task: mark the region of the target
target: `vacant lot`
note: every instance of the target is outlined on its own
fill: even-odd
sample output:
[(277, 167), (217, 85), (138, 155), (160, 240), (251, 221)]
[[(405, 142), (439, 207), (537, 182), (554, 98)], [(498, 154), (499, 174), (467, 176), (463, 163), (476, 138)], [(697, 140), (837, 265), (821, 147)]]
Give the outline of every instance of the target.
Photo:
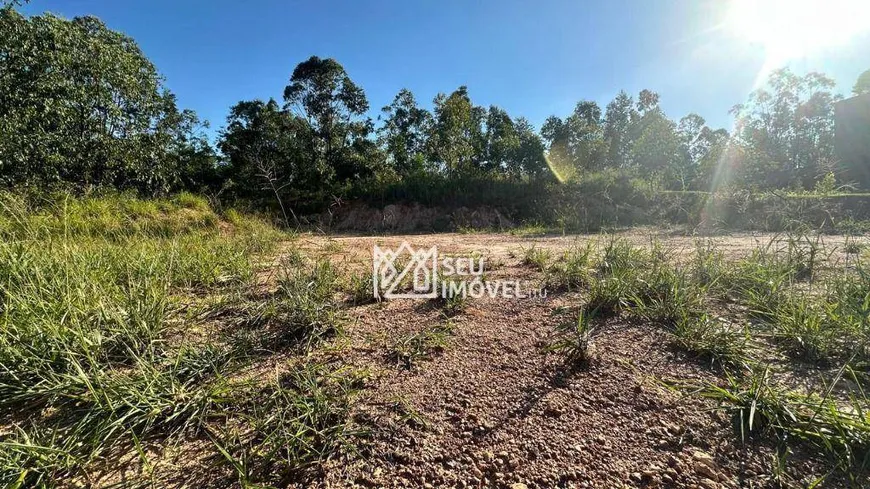
[[(823, 275), (854, 267), (860, 242), (838, 236), (815, 238), (744, 234), (706, 239), (667, 235), (650, 228), (609, 235), (530, 237), (505, 234), (452, 234), (373, 237), (337, 237), (301, 236), (297, 243), (308, 255), (327, 258), (344, 270), (369, 271), (373, 244), (397, 248), (402, 241), (456, 255), (481, 254), (488, 265), (487, 279), (519, 279), (548, 288), (546, 299), (471, 299), (450, 316), (424, 300), (402, 300), (352, 307), (339, 361), (369, 372), (371, 380), (355, 409), (358, 417), (370, 424), (358, 455), (326, 464), (324, 480), (337, 484), (473, 487), (505, 487), (519, 483), (534, 487), (666, 487), (698, 484), (703, 487), (771, 487), (812, 482), (832, 469), (809, 444), (777, 445), (778, 437), (757, 437), (749, 433), (772, 428), (759, 418), (743, 438), (732, 422), (732, 408), (752, 408), (752, 396), (765, 397), (782, 387), (761, 392), (728, 383), (723, 361), (731, 375), (754, 375), (746, 369), (770, 369), (769, 380), (808, 394), (838, 374), (839, 363), (789, 362), (764, 326), (751, 327), (750, 311), (723, 298), (703, 321), (724, 321), (730, 329), (705, 324), (703, 333), (675, 332), (667, 311), (641, 310), (630, 290), (623, 290), (624, 307), (590, 318), (587, 358), (559, 345), (567, 337), (569, 346), (580, 310), (591, 316), (590, 300), (602, 299), (591, 282), (624, 273), (614, 269), (597, 278), (602, 253), (643, 275), (650, 249), (692, 276), (698, 271), (700, 256), (716, 257), (723, 274), (738, 263), (751, 262), (761, 250), (782, 260), (797, 260), (795, 249), (818, 249), (814, 273)], [(662, 300), (671, 304), (649, 304), (649, 309), (682, 308), (680, 295), (696, 291), (662, 290)], [(699, 390), (711, 390), (723, 385), (747, 399), (699, 395)], [(565, 264), (592, 249), (583, 266), (564, 273)], [(699, 287), (687, 276), (669, 286), (690, 288)], [(835, 487), (845, 483), (841, 474), (828, 482)]]
[[(863, 486), (870, 428), (864, 415), (870, 282), (861, 264), (864, 242), (852, 237), (802, 235), (741, 235), (694, 239), (648, 228), (605, 235), (545, 237), (502, 233), (356, 237), (286, 234), (235, 212), (214, 213), (203, 201), (184, 195), (172, 201), (100, 200), (66, 202), (46, 212), (5, 205), (2, 226), (2, 339), (0, 349), (0, 478), (14, 486), (365, 487), (802, 487), (819, 481), (823, 487)], [(404, 240), (415, 246), (437, 246), (443, 255), (483, 257), (486, 280), (515, 280), (548, 290), (546, 297), (373, 301), (371, 278), (372, 245), (397, 247)]]

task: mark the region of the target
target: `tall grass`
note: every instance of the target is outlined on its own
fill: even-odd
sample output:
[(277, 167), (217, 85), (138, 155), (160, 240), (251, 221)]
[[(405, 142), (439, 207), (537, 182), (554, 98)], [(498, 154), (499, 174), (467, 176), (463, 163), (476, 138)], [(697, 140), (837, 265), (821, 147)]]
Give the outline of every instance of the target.
[(166, 201), (145, 201), (125, 196), (73, 198), (67, 195), (35, 204), (7, 193), (0, 197), (0, 363), (0, 469), (0, 479), (24, 487), (53, 485), (62, 480), (86, 480), (87, 466), (115, 450), (129, 450), (136, 441), (156, 436), (166, 438), (197, 431), (225, 405), (229, 394), (224, 374), (209, 347), (181, 344), (171, 338), (184, 335), (178, 328), (184, 294), (252, 283), (257, 255), (268, 251), (282, 235), (266, 224), (251, 220), (230, 230), (222, 230), (218, 218), (203, 199), (188, 194)]

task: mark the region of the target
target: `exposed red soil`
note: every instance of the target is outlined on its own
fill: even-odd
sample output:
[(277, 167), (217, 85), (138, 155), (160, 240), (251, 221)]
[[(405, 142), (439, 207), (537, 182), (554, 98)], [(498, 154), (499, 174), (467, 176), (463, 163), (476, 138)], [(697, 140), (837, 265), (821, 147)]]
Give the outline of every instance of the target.
[[(358, 452), (344, 454), (324, 464), (318, 485), (326, 487), (620, 487), (780, 487), (773, 473), (773, 448), (761, 442), (742, 443), (726, 416), (698, 397), (667, 387), (670, 383), (717, 383), (721, 374), (702, 361), (673, 347), (669, 334), (655, 326), (614, 318), (597, 324), (592, 344), (593, 360), (577, 368), (565, 364), (563, 355), (545, 350), (558, 335), (559, 326), (575, 319), (574, 311), (582, 302), (583, 292), (550, 294), (544, 299), (474, 299), (452, 322), (454, 329), (442, 351), (406, 370), (389, 361), (388, 354), (397, 339), (445, 320), (423, 300), (398, 300), (352, 308), (353, 319), (346, 329), (350, 341), (340, 355), (344, 363), (369, 370), (373, 377), (358, 403), (354, 417), (369, 433), (356, 439)], [(600, 237), (584, 236), (527, 239), (495, 234), (378, 237), (302, 238), (299, 244), (310, 254), (330, 257), (344, 268), (367, 273), (373, 244), (396, 246), (405, 239), (414, 245), (437, 245), (442, 253), (482, 252), (497, 265), (492, 278), (519, 278), (533, 283), (541, 277), (521, 262), (520, 247), (539, 246), (559, 250)], [(803, 486), (825, 473), (823, 467), (800, 453), (790, 455), (788, 479)], [(717, 239), (727, 254), (744, 254), (770, 238), (744, 235)], [(693, 238), (663, 236), (664, 246), (687, 253), (694, 245)], [(649, 236), (634, 234), (627, 236), (639, 244), (649, 243)]]

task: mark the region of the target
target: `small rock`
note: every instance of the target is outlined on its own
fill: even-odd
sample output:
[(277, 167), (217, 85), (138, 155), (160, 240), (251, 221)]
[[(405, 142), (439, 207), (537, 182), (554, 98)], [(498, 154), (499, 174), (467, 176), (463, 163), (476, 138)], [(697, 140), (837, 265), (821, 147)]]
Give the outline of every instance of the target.
[(700, 461), (696, 461), (694, 465), (695, 472), (699, 475), (703, 476), (712, 481), (717, 481), (718, 477), (717, 473), (708, 465), (705, 463)]
[(717, 483), (711, 480), (707, 479), (702, 479), (699, 484), (705, 489), (720, 489), (720, 485)]
[(514, 484), (509, 485), (510, 489), (528, 489), (528, 487), (526, 484), (522, 483), (514, 483)]
[(712, 468), (716, 467), (715, 461), (714, 461), (712, 456), (702, 451), (693, 451), (692, 458), (697, 461), (704, 463)]

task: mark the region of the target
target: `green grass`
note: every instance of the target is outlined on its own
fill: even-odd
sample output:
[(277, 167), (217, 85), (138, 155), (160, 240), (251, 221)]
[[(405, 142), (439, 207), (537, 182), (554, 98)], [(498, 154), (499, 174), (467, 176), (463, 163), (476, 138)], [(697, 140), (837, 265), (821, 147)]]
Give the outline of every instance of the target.
[(546, 274), (545, 283), (545, 287), (557, 289), (563, 289), (572, 290), (588, 284), (591, 278), (591, 263), (593, 248), (590, 243), (585, 246), (578, 246), (565, 251), (557, 261), (545, 269)]
[[(599, 315), (604, 319), (614, 315), (664, 329), (672, 335), (674, 345), (717, 366), (717, 372), (724, 372), (725, 382), (691, 387), (692, 391), (713, 401), (732, 416), (736, 433), (744, 440), (754, 437), (774, 439), (787, 450), (796, 443), (810, 444), (823, 453), (831, 466), (861, 487), (870, 469), (870, 402), (863, 391), (868, 381), (870, 327), (870, 277), (860, 257), (839, 268), (819, 238), (806, 235), (779, 236), (751, 251), (748, 255), (728, 259), (709, 242), (698, 242), (692, 255), (680, 259), (658, 246), (638, 247), (618, 238), (605, 241), (598, 252), (596, 271), (590, 275), (585, 302), (575, 331), (555, 345), (570, 357), (582, 358), (588, 344), (588, 316)], [(779, 383), (780, 376), (803, 370), (807, 364), (821, 368), (823, 391), (794, 390)], [(787, 459), (778, 457), (780, 473), (784, 473)], [(835, 375), (829, 374), (831, 365), (841, 367)], [(843, 382), (844, 373), (848, 373), (850, 382)], [(783, 358), (792, 362), (783, 366)]]
[(398, 339), (391, 349), (388, 355), (389, 360), (402, 368), (411, 369), (421, 361), (441, 352), (447, 344), (447, 339), (453, 332), (453, 328), (449, 320), (404, 336)]
[(9, 192), (0, 192), (0, 236), (6, 239), (29, 239), (91, 236), (103, 239), (112, 239), (128, 236), (169, 237), (186, 232), (218, 232), (220, 219), (204, 198), (188, 194), (182, 194), (170, 199), (144, 200), (128, 194), (88, 195), (81, 198), (64, 193), (50, 194), (35, 196)]
[(543, 248), (538, 248), (535, 246), (523, 250), (523, 254), (522, 263), (532, 267), (540, 271), (545, 271), (551, 258), (551, 254), (550, 250)]
[(222, 436), (212, 438), (215, 447), (234, 470), (242, 487), (258, 486), (285, 487), (302, 471), (327, 458), (346, 443), (353, 430), (349, 422), (349, 412), (352, 400), (360, 388), (363, 378), (360, 373), (337, 369), (324, 364), (308, 364), (291, 367), (289, 371), (270, 380), (267, 384), (240, 390), (239, 401), (229, 408), (231, 423), (222, 430)]
[(562, 337), (549, 345), (545, 350), (559, 353), (564, 356), (567, 364), (570, 368), (575, 368), (583, 365), (590, 360), (590, 350), (593, 328), (590, 322), (594, 314), (581, 309), (575, 321), (568, 326), (562, 328)]
[(448, 318), (459, 314), (465, 310), (470, 300), (469, 287), (470, 282), (466, 282), (461, 276), (447, 276), (439, 274), (437, 282), (438, 289), (437, 291), (438, 295), (430, 300), (433, 305), (441, 310), (442, 314)]
[[(293, 239), (263, 221), (230, 209), (218, 215), (203, 198), (188, 193), (154, 201), (126, 195), (25, 197), (8, 193), (0, 195), (0, 479), (21, 487), (57, 487), (60, 483), (86, 485), (96, 468), (125, 454), (146, 465), (149, 455), (168, 445), (210, 440), (209, 467), (245, 487), (284, 487), (347, 446), (356, 429), (350, 411), (364, 378), (318, 357), (314, 348), (341, 334), (349, 307), (373, 300), (370, 274), (347, 275), (326, 260), (312, 260), (291, 246), (266, 280), (258, 263), (270, 263), (278, 241)], [(534, 247), (523, 250), (521, 262), (542, 272), (548, 288), (578, 292), (580, 313), (549, 346), (575, 368), (592, 358), (593, 340), (614, 319), (657, 329), (674, 345), (713, 368), (722, 381), (689, 387), (731, 415), (740, 439), (769, 438), (786, 448), (807, 443), (860, 486), (870, 460), (870, 405), (864, 391), (870, 381), (870, 275), (860, 249), (852, 249), (845, 265), (835, 262), (818, 236), (796, 234), (778, 236), (742, 257), (727, 257), (710, 242), (697, 242), (694, 252), (683, 257), (654, 242), (642, 247), (615, 236), (553, 256), (551, 250)], [(449, 286), (450, 277), (440, 277), (448, 282), (448, 296), (433, 301), (444, 317), (438, 324), (415, 331), (387, 346), (390, 362), (411, 370), (444, 351), (454, 330), (448, 318), (466, 309), (469, 296)], [(777, 379), (810, 366), (824, 384), (817, 390), (787, 388)], [(330, 241), (326, 251), (341, 253), (344, 247)], [(278, 356), (265, 374), (257, 368)]]
[(349, 296), (350, 300), (353, 305), (360, 305), (369, 304), (377, 301), (374, 290), (374, 285), (372, 273), (367, 271), (365, 272), (351, 275), (346, 280), (344, 287)]
[[(0, 479), (17, 487), (53, 487), (63, 483), (85, 484), (94, 465), (127, 453), (142, 461), (148, 446), (181, 443), (205, 436), (226, 442), (240, 425), (253, 430), (234, 445), (217, 444), (215, 453), (246, 459), (246, 472), (237, 474), (242, 481), (272, 481), (274, 474), (294, 470), (327, 456), (343, 437), (352, 376), (315, 371), (307, 364), (296, 366), (272, 385), (241, 385), (234, 379), (256, 359), (257, 347), (290, 345), (304, 349), (341, 328), (336, 293), (340, 277), (328, 262), (308, 262), (291, 252), (279, 272), (275, 291), (264, 300), (253, 299), (260, 257), (271, 253), (277, 241), (292, 238), (260, 220), (232, 211), (223, 223), (203, 198), (185, 193), (170, 199), (149, 201), (122, 195), (75, 197), (63, 194), (35, 200), (4, 193), (0, 203), (0, 355)], [(244, 343), (233, 334), (215, 337), (201, 334), (198, 319), (231, 314), (238, 305), (256, 341)], [(203, 316), (195, 304), (217, 294), (220, 313)]]

